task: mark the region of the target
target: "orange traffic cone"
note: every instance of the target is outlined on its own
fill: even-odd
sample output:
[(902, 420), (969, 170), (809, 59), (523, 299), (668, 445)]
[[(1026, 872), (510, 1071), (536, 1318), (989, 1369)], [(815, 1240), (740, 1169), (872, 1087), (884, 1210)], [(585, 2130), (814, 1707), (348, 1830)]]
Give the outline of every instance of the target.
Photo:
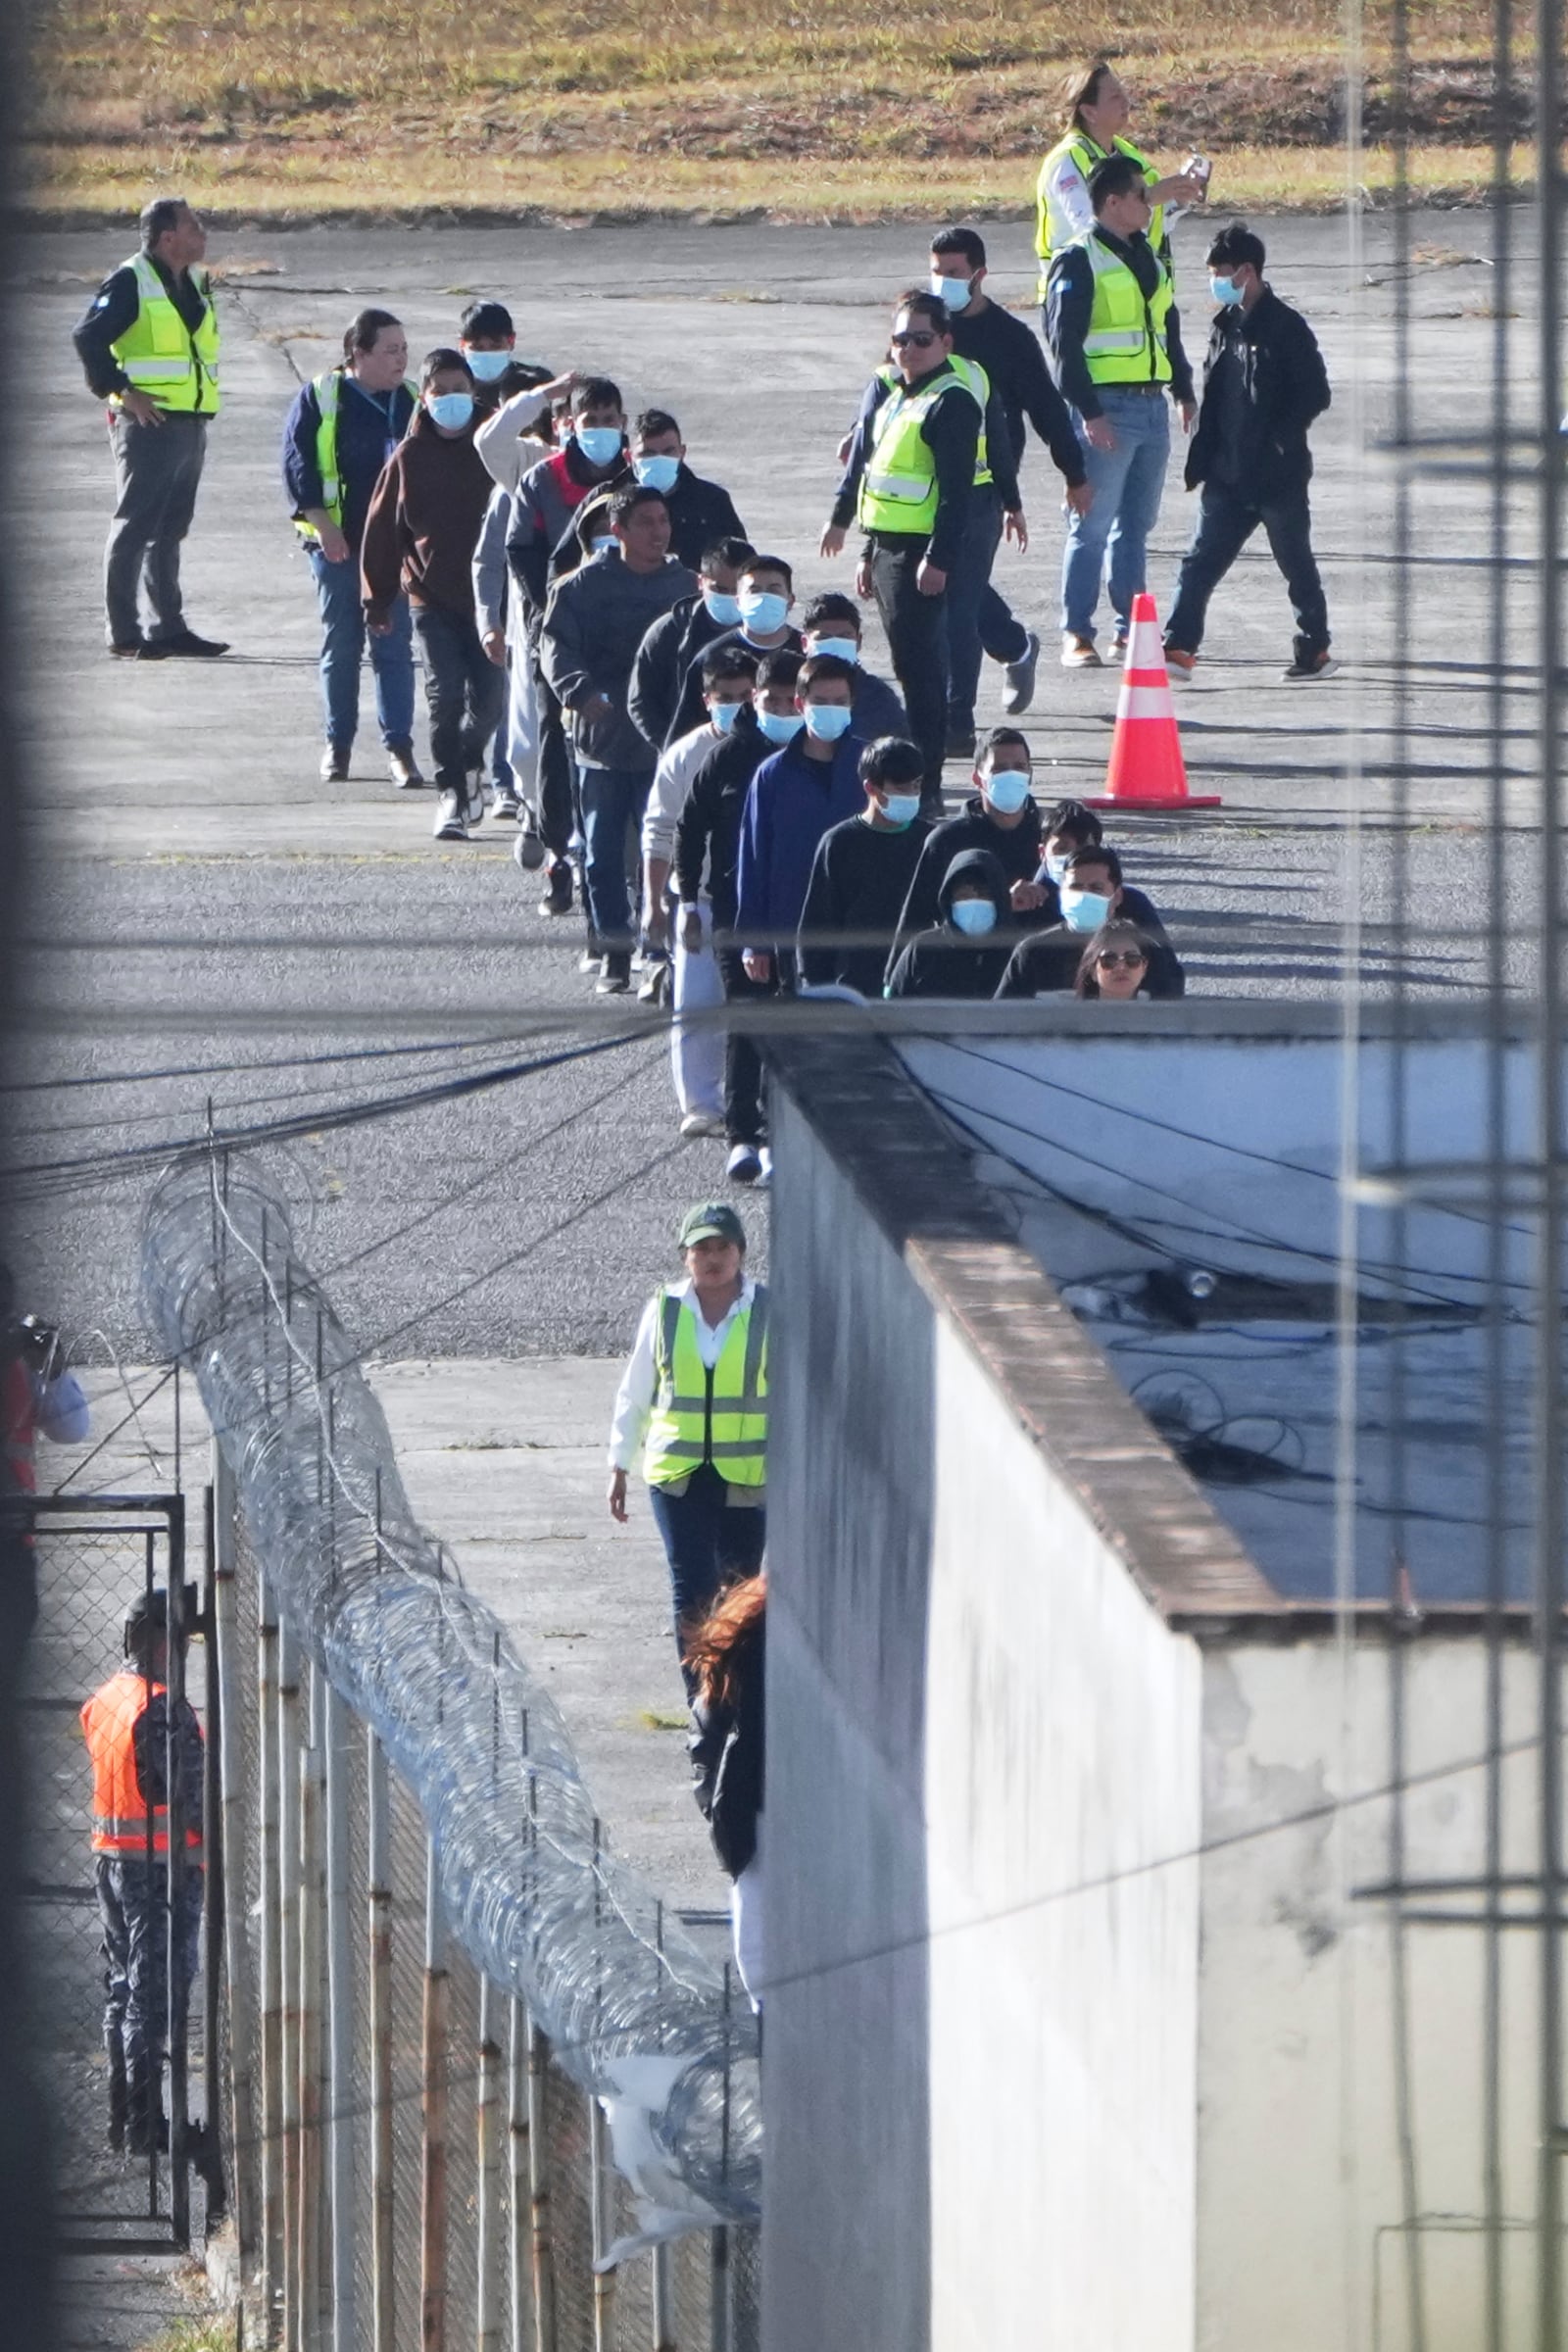
[(1220, 796), (1194, 796), (1189, 793), (1173, 700), (1153, 598), (1145, 592), (1134, 598), (1124, 671), (1119, 695), (1104, 795), (1089, 801), (1096, 808), (1127, 808), (1155, 812), (1220, 806)]

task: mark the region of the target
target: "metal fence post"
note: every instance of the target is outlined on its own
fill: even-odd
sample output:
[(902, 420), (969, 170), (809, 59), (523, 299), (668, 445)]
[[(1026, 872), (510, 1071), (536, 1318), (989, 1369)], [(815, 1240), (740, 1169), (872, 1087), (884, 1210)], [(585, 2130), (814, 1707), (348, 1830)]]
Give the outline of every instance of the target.
[(268, 1580), (261, 1576), (258, 1588), (259, 1761), (258, 1821), (260, 1846), (261, 2048), (261, 2163), (263, 2270), (269, 2342), (273, 2341), (283, 2291), (284, 2207), (282, 2185), (282, 2016), (279, 1766), (281, 1749), (278, 1619)]
[(560, 2352), (549, 2169), (549, 2148), (546, 2108), (550, 2052), (549, 2041), (529, 2018), (527, 2022), (527, 2100), (533, 2279), (538, 2352)]
[(325, 1703), (327, 1955), (328, 1963), (327, 2176), (331, 2257), (328, 2282), (333, 2352), (358, 2352), (354, 2245), (354, 2138), (352, 2113), (356, 2098), (353, 2038), (353, 1967), (350, 1926), (350, 1874), (348, 1764), (349, 1713), (338, 1692), (322, 1679)]
[(710, 2231), (710, 2352), (730, 2352), (731, 2335), (730, 2319), (730, 2234), (727, 2228), (722, 2226)]
[(305, 1671), (302, 1716), (307, 1735), (301, 1746), (299, 1786), (300, 1889), (299, 1924), (299, 2118), (300, 2139), (298, 2228), (299, 2335), (302, 2352), (316, 2352), (322, 2339), (322, 2133), (324, 1913), (324, 1684), (318, 1668), (312, 1664)]
[(190, 2184), (188, 2163), (188, 1990), (183, 1984), (183, 1960), (175, 1958), (183, 1944), (188, 1873), (186, 1788), (177, 1762), (177, 1724), (185, 1703), (185, 1663), (186, 1653), (184, 1496), (176, 1494), (169, 1498), (168, 1621), (164, 1767), (167, 1801), (167, 1890), (168, 1945), (167, 1995), (171, 2220), (176, 2244), (190, 2246)]
[(373, 2298), (372, 2352), (395, 2352), (393, 2034), (392, 1976), (393, 1905), (388, 1770), (384, 1751), (373, 1728), (366, 1727), (367, 1752), (370, 2073), (369, 2095), (370, 2127), (369, 2154)]
[(615, 2352), (614, 2306), (617, 2280), (615, 2269), (600, 2270), (597, 2266), (609, 2243), (608, 2207), (610, 2192), (605, 2146), (605, 2119), (600, 2099), (588, 2092), (592, 2255), (595, 2266), (593, 2278), (594, 2352)]
[(479, 2352), (501, 2352), (499, 2229), (501, 2201), (500, 2130), (501, 2098), (501, 2053), (495, 2021), (502, 2000), (487, 1977), (480, 1975), (478, 1994), (478, 2045), (476, 2099), (477, 2228), (476, 2232), (476, 2341)]
[(283, 2336), (286, 2352), (299, 2352), (302, 2335), (299, 2268), (301, 2134), (300, 2130), (300, 1811), (299, 1649), (287, 1626), (280, 1618), (278, 1630), (278, 1730), (279, 1966), (281, 1998), (280, 2071), (281, 2079)]
[[(259, 2252), (259, 2201), (256, 1990), (245, 1914), (245, 1835), (254, 1758), (245, 1752), (240, 1692), (245, 1635), (238, 1623), (235, 1574), (237, 1507), (232, 1475), (216, 1441), (213, 1447), (214, 1642), (208, 1666), (219, 1693), (219, 1771), (224, 1866), (223, 1959), (228, 2011), (233, 2164), (229, 2188), (242, 2275), (250, 2276)], [(217, 2132), (217, 2108), (209, 2113), (209, 2129)], [(264, 1922), (268, 1890), (264, 1868), (263, 1892)]]
[(534, 2352), (533, 2301), (530, 2289), (529, 2221), (530, 2199), (529, 2164), (530, 2156), (526, 2014), (520, 2001), (513, 1995), (509, 2002), (508, 2107), (510, 2205), (508, 2262), (510, 2328), (508, 2352)]
[(421, 2342), (424, 2352), (446, 2352), (449, 2057), (449, 1983), (446, 1960), (446, 1936), (434, 1842), (427, 1841), (422, 2041)]

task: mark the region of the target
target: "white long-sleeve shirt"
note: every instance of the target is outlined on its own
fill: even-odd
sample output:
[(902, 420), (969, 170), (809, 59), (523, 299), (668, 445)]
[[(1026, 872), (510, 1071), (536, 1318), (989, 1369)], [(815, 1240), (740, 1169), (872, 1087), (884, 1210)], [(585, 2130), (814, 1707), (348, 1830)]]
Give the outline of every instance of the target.
[(515, 494), (524, 471), (547, 453), (533, 437), (524, 442), (520, 437), (538, 419), (548, 404), (544, 395), (536, 390), (523, 390), (512, 396), (474, 430), (474, 448), (496, 484), (510, 494)]
[(642, 829), (641, 846), (643, 858), (657, 858), (673, 864), (676, 829), (695, 772), (721, 737), (710, 721), (707, 721), (674, 741), (661, 756), (649, 795)]
[[(612, 1470), (630, 1470), (640, 1453), (652, 1413), (657, 1384), (656, 1346), (660, 1315), (660, 1301), (657, 1293), (645, 1307), (632, 1351), (622, 1375), (613, 1408), (609, 1455)], [(707, 1370), (715, 1367), (733, 1322), (753, 1302), (758, 1285), (749, 1278), (743, 1278), (740, 1297), (716, 1325), (710, 1325), (694, 1301), (692, 1315), (699, 1356)], [(693, 1295), (690, 1280), (672, 1282), (664, 1287), (669, 1296), (690, 1299)]]

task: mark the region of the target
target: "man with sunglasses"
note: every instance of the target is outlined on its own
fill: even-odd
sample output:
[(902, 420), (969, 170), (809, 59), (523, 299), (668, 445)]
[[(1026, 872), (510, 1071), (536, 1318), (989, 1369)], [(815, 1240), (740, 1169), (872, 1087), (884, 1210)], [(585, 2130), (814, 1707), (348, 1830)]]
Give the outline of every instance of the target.
[(1094, 618), (1108, 550), (1109, 594), (1117, 624), (1116, 652), (1125, 648), (1132, 599), (1146, 587), (1147, 541), (1158, 514), (1169, 453), (1168, 394), (1190, 432), (1196, 412), (1192, 371), (1182, 345), (1169, 271), (1148, 238), (1152, 205), (1143, 171), (1130, 157), (1117, 153), (1096, 167), (1089, 184), (1096, 225), (1054, 257), (1048, 280), (1047, 326), (1060, 387), (1074, 413), (1092, 497), (1086, 512), (1072, 513), (1062, 561), (1062, 665), (1073, 669), (1100, 666)]
[(962, 556), (974, 492), (997, 480), (1004, 510), (1017, 509), (1016, 479), (1005, 425), (981, 367), (955, 357), (946, 302), (925, 290), (912, 290), (900, 299), (890, 339), (892, 362), (867, 386), (849, 448), (846, 468), (820, 547), (824, 557), (842, 552), (851, 520), (858, 518), (865, 535), (855, 585), (861, 599), (875, 595), (913, 738), (924, 757), (922, 814), (940, 817), (942, 771), (948, 737), (948, 579)]

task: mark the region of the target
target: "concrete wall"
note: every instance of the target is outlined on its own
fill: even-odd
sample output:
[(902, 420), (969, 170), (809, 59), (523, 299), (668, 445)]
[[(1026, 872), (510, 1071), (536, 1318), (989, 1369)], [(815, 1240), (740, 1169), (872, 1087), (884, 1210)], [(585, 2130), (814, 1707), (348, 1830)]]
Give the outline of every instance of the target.
[(777, 1168), (772, 1271), (779, 1340), (770, 1508), (765, 2352), (1034, 2352), (1037, 2346), (1184, 2352), (1194, 2343), (1200, 1655), (1164, 1621), (1128, 1561), (1154, 1558), (1213, 1606), (1267, 1591), (1133, 1409), (906, 1078), (875, 1048), (818, 1042), (775, 1073), (772, 1121)]

